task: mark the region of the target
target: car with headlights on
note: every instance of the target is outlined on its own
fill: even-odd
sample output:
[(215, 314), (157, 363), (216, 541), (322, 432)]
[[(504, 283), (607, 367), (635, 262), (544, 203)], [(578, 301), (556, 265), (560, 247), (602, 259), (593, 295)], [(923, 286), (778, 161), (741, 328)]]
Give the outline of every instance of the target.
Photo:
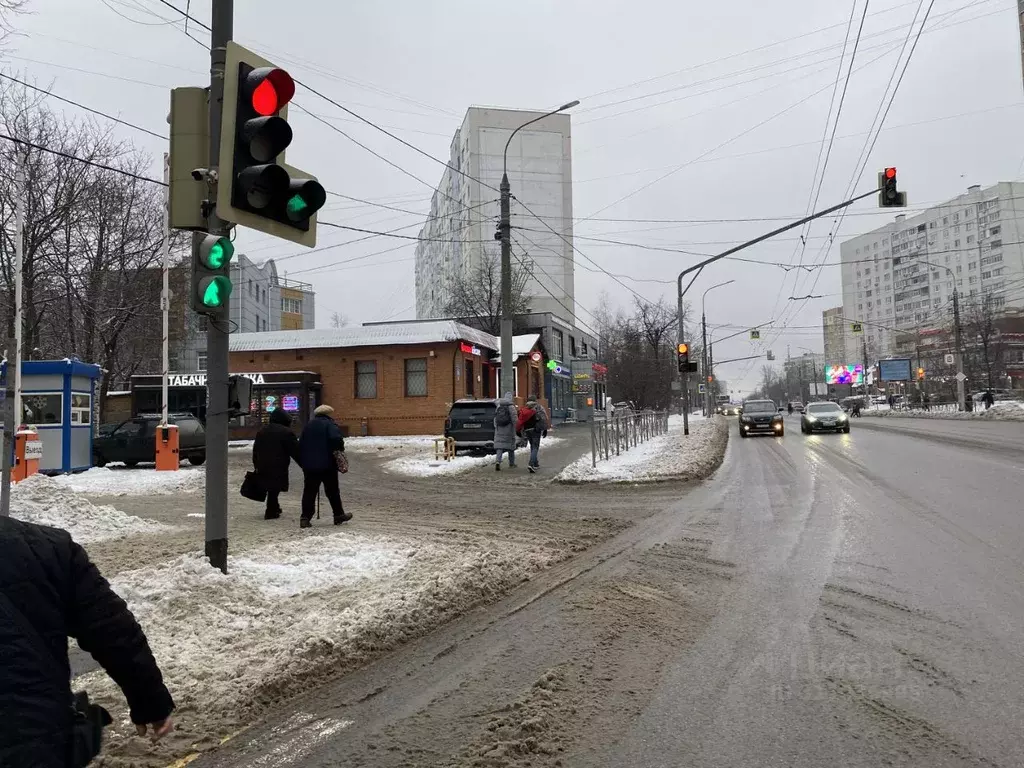
[(726, 416), (739, 416), (742, 412), (742, 407), (738, 404), (731, 403), (723, 405), (721, 413)]
[(749, 400), (743, 403), (739, 423), (740, 436), (745, 438), (752, 434), (772, 434), (780, 437), (784, 435), (784, 420), (782, 414), (778, 412), (776, 404), (770, 400)]
[(829, 431), (850, 433), (850, 418), (836, 402), (816, 402), (808, 405), (801, 417), (801, 433), (810, 434), (816, 431)]

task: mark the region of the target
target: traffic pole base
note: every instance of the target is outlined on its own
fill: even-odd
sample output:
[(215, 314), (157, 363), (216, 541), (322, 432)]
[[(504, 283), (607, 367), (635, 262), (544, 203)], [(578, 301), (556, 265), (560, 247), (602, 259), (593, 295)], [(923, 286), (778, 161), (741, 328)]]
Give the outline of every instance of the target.
[(227, 563), (228, 539), (219, 539), (206, 541), (205, 546), (205, 554), (208, 558), (212, 566), (220, 570), (222, 573), (227, 574)]

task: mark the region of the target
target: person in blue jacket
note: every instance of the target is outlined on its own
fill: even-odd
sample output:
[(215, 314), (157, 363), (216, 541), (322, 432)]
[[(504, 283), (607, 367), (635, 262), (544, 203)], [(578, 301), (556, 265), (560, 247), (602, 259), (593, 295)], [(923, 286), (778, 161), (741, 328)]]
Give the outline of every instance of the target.
[(334, 410), (330, 405), (320, 405), (315, 409), (313, 418), (305, 426), (299, 439), (299, 463), (303, 470), (304, 484), (301, 502), (300, 528), (310, 528), (321, 484), (331, 506), (335, 525), (339, 525), (351, 519), (353, 515), (344, 511), (340, 495), (339, 472), (336, 454), (344, 451), (344, 442), (341, 430), (333, 418)]

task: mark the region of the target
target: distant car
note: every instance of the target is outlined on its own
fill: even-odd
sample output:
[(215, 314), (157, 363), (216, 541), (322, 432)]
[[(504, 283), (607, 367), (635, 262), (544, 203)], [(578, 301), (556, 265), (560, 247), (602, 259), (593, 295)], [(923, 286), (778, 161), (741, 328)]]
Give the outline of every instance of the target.
[(816, 431), (830, 431), (850, 433), (850, 421), (847, 415), (836, 402), (818, 402), (808, 405), (806, 411), (801, 418), (801, 433), (810, 434)]
[[(144, 462), (155, 462), (156, 446), (156, 432), (161, 416), (153, 414), (137, 416), (121, 423), (107, 433), (96, 436), (93, 441), (93, 465), (101, 467), (113, 462), (121, 462), (130, 468)], [(198, 418), (190, 414), (169, 414), (168, 423), (178, 426), (179, 442), (179, 456), (193, 465), (202, 465), (206, 460), (205, 428)]]
[(805, 409), (804, 403), (799, 401), (793, 401), (789, 404), (795, 412), (803, 413)]
[[(497, 399), (461, 399), (452, 404), (445, 423), (444, 436), (455, 438), (456, 449), (494, 451), (494, 419), (497, 408)], [(517, 438), (517, 446), (525, 445), (524, 438)]]
[(752, 434), (773, 434), (780, 437), (784, 435), (784, 421), (782, 416), (778, 411), (775, 403), (770, 400), (749, 400), (742, 404), (742, 412), (739, 419), (739, 428), (740, 436), (745, 438)]
[(742, 412), (742, 407), (737, 404), (725, 404), (722, 408), (721, 413), (726, 416), (739, 416)]

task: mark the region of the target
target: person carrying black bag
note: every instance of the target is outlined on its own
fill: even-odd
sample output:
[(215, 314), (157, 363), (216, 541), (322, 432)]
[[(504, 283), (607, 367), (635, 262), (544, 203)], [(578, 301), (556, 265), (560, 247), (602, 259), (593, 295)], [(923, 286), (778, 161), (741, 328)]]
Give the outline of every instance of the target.
[(158, 739), (171, 731), (174, 705), (142, 629), (129, 609), (66, 531), (0, 517), (0, 650), (0, 765), (4, 768), (83, 768), (100, 752), (102, 729), (112, 721), (108, 711), (89, 702), (86, 693), (72, 694), (67, 644), (70, 636), (103, 667), (124, 693), (137, 733)]
[(290, 415), (279, 407), (269, 414), (268, 424), (259, 431), (255, 438), (253, 446), (253, 463), (259, 485), (266, 494), (266, 507), (264, 519), (269, 520), (280, 518), (282, 511), (279, 501), (279, 494), (289, 490), (289, 468), (291, 459), (299, 465), (299, 445), (297, 437), (291, 428), (292, 419)]
[(301, 506), (300, 528), (310, 528), (321, 484), (332, 509), (334, 525), (339, 525), (352, 519), (352, 514), (344, 511), (340, 497), (339, 474), (341, 470), (339, 457), (344, 455), (344, 442), (341, 429), (333, 418), (334, 410), (331, 406), (323, 404), (314, 409), (314, 417), (304, 426), (299, 442), (299, 462), (304, 474), (304, 483)]

